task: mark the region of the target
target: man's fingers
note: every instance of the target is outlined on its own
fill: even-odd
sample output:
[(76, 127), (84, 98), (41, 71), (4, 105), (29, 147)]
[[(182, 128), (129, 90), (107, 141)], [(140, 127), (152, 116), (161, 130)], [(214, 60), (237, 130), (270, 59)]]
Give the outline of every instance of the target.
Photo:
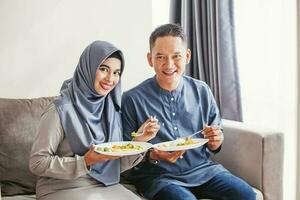
[(149, 118), (151, 122), (153, 122), (158, 123), (158, 119), (157, 119), (154, 117), (150, 116), (150, 118)]
[(223, 139), (224, 138), (220, 135), (215, 135), (213, 136), (205, 137), (205, 138), (210, 140), (208, 141), (222, 141)]
[(170, 153), (172, 154), (172, 155), (169, 160), (169, 162), (174, 163), (179, 159), (182, 159), (183, 157), (183, 155), (185, 151), (178, 151)]
[(147, 133), (153, 133), (157, 132), (160, 128), (160, 125), (156, 124), (158, 123), (154, 123), (150, 122), (152, 123), (146, 127), (144, 131)]
[(186, 152), (184, 151), (175, 151), (171, 153), (172, 158), (178, 159), (180, 157)]
[(219, 135), (223, 134), (221, 133), (223, 132), (219, 129), (214, 130), (216, 129), (207, 129), (209, 130), (205, 130), (202, 134), (206, 137), (214, 136)]
[(150, 124), (145, 128), (148, 129), (161, 127), (156, 123), (150, 122)]
[(175, 163), (179, 158), (180, 160), (180, 156), (181, 158), (185, 152), (186, 151), (179, 151), (169, 152), (161, 151), (157, 149), (154, 148), (152, 151), (152, 154), (154, 154), (158, 155), (159, 158), (166, 161), (171, 163)]
[(159, 130), (159, 127), (151, 127), (147, 129), (146, 132), (155, 132)]

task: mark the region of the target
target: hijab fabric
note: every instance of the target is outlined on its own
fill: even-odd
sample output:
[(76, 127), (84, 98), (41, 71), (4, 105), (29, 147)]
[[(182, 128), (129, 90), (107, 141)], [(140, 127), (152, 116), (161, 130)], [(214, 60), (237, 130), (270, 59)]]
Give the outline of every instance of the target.
[[(85, 48), (81, 56), (75, 71), (73, 78), (65, 81), (62, 86), (59, 97), (54, 100), (54, 103), (58, 112), (63, 129), (72, 149), (73, 153), (83, 156), (88, 151), (91, 144), (97, 144), (114, 141), (122, 141), (122, 129), (120, 112), (121, 94), (121, 80), (110, 93), (105, 96), (100, 95), (95, 91), (94, 86), (96, 71), (101, 63), (103, 63), (109, 56), (115, 52), (119, 52), (121, 59), (121, 74), (124, 67), (124, 61), (122, 52), (110, 43), (103, 41), (95, 41)], [(118, 183), (120, 178), (120, 159), (98, 163), (91, 166), (89, 175), (107, 186)]]

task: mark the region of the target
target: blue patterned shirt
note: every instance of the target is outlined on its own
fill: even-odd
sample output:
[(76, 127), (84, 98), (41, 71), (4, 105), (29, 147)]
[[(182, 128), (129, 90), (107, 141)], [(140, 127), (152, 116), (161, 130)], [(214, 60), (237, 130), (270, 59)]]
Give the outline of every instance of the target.
[[(124, 140), (131, 140), (131, 132), (135, 131), (151, 116), (156, 116), (160, 124), (160, 129), (155, 138), (149, 141), (152, 144), (173, 140), (179, 137), (186, 136), (202, 129), (204, 124), (221, 126), (221, 120), (218, 108), (209, 87), (203, 82), (186, 76), (182, 76), (179, 84), (175, 91), (170, 92), (161, 88), (158, 84), (155, 76), (146, 80), (134, 88), (124, 93), (122, 99), (122, 113)], [(182, 186), (191, 187), (198, 186), (206, 182), (217, 174), (227, 170), (220, 165), (210, 160), (210, 154), (207, 147), (204, 146), (186, 151), (182, 159), (178, 159), (174, 164), (162, 161), (157, 164), (147, 162), (143, 162), (134, 168), (127, 174), (127, 178), (134, 182), (137, 189), (141, 194), (150, 199), (160, 190), (164, 187), (170, 184), (177, 184)], [(195, 137), (203, 137), (200, 133)]]

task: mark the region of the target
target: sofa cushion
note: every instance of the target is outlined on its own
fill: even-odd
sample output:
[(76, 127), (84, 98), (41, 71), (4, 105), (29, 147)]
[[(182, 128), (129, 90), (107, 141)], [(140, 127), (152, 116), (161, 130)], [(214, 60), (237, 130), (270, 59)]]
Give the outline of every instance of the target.
[(53, 96), (48, 98), (26, 99), (0, 99), (0, 173), (1, 193), (3, 196), (19, 194), (26, 194), (35, 193), (35, 188), (36, 178), (29, 170), (29, 158), (31, 147), (36, 135), (37, 128), (41, 114), (45, 108), (53, 99)]
[(12, 196), (4, 197), (0, 200), (35, 200), (36, 198), (36, 196), (34, 195), (15, 195), (17, 196)]

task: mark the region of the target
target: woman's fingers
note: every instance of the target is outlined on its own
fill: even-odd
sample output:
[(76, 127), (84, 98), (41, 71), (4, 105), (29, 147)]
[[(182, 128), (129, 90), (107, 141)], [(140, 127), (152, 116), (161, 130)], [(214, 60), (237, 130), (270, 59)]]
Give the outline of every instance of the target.
[(90, 146), (90, 150), (95, 151), (96, 150), (96, 146), (97, 145), (93, 144)]
[(119, 156), (115, 156), (107, 155), (99, 153), (98, 153), (94, 150), (96, 150), (96, 145), (92, 144), (87, 152), (84, 156), (85, 161), (88, 167), (89, 166), (93, 164), (100, 162), (104, 162), (105, 161), (118, 159), (121, 157)]

